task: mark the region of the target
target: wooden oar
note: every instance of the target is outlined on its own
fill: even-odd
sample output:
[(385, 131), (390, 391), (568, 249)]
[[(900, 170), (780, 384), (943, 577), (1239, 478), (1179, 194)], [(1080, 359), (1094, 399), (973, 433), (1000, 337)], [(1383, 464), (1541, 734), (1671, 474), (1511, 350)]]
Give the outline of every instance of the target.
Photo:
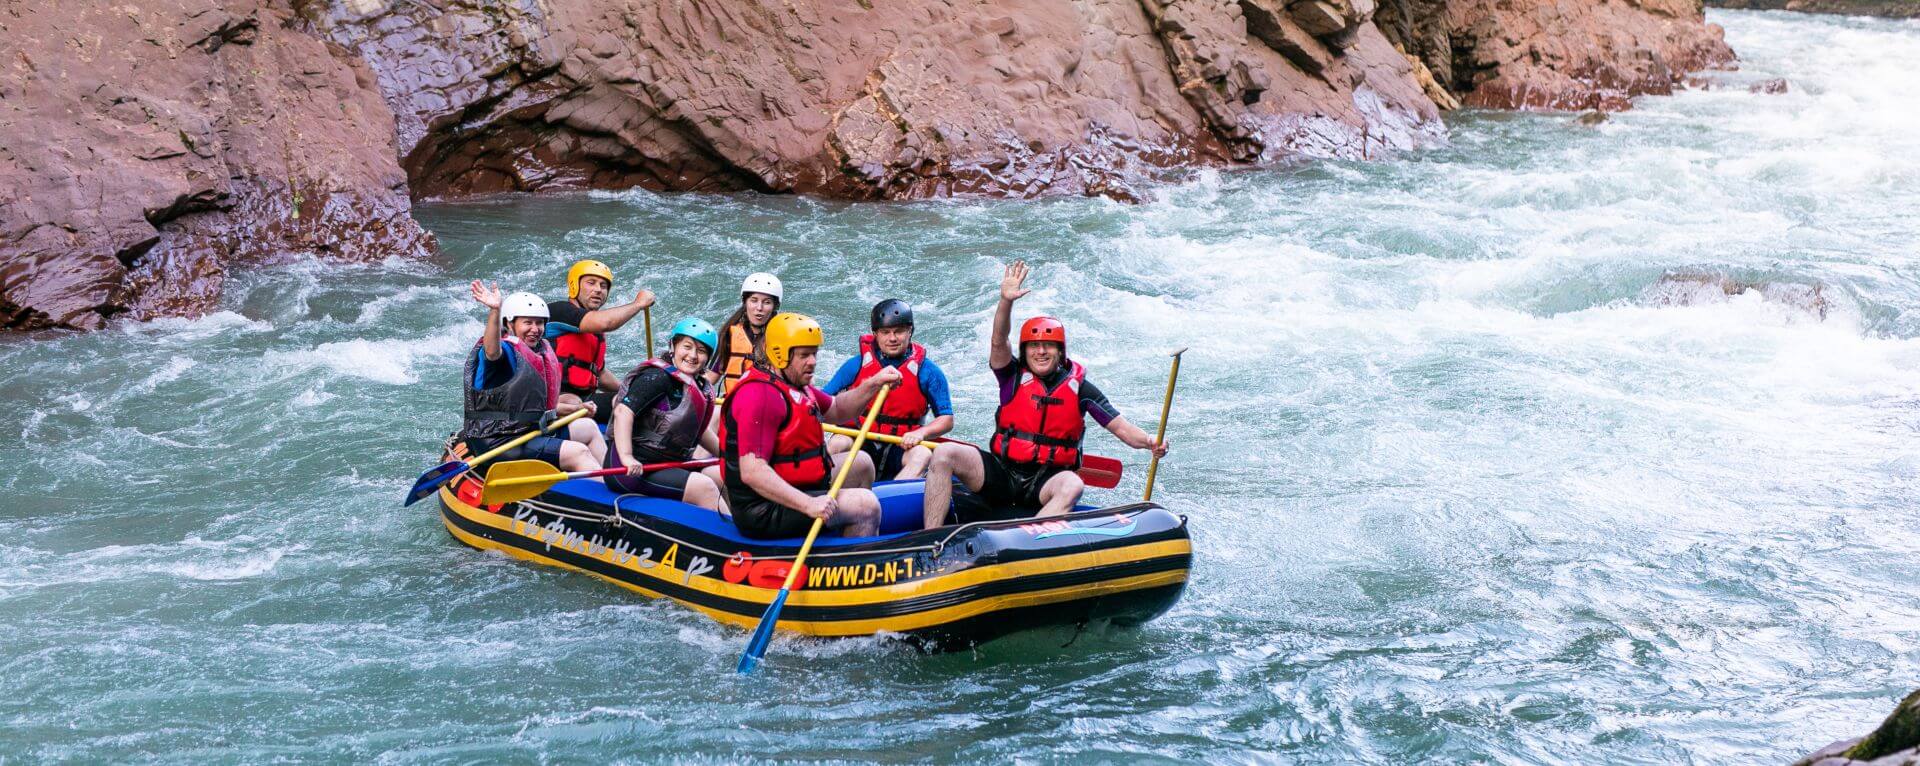
[[(823, 526), (825, 520), (816, 518), (813, 523), (778, 592), (770, 604), (751, 637), (737, 667), (737, 672), (743, 674), (750, 673), (764, 654), (781, 611), (792, 587), (803, 570), (803, 563)], [(854, 438), (853, 451), (860, 450), (892, 386), (881, 387)], [(855, 461), (850, 458), (844, 462), (825, 496), (830, 499), (837, 496)]]
[[(627, 466), (587, 471), (562, 472), (549, 463), (539, 460), (517, 460), (495, 464), (487, 471), (480, 504), (488, 506), (520, 501), (537, 496), (561, 481), (571, 479), (604, 477), (628, 474)], [(640, 465), (643, 473), (672, 468), (697, 469), (719, 464), (718, 457), (698, 460), (661, 462)]]
[[(1109, 457), (1083, 453), (1081, 466), (1076, 472), (1087, 486), (1097, 488), (1115, 488), (1123, 475), (1124, 467), (1120, 460)], [(887, 434), (868, 434), (870, 440), (893, 444), (901, 444), (901, 438)], [(839, 426), (823, 425), (825, 432), (854, 437), (856, 430)], [(938, 438), (933, 441), (977, 446), (961, 440)], [(923, 440), (918, 446), (932, 450), (935, 444)]]
[(510, 450), (520, 446), (547, 431), (564, 426), (588, 414), (588, 410), (583, 407), (573, 413), (556, 419), (543, 429), (535, 430), (511, 440), (470, 460), (454, 460), (443, 463), (423, 473), (409, 492), (403, 504), (409, 506), (434, 493), (440, 486), (453, 478)]
[[(1156, 438), (1156, 446), (1164, 441), (1182, 355), (1188, 348), (1183, 347), (1171, 354), (1173, 360), (1166, 392), (1163, 402), (1163, 408)], [(1144, 493), (1143, 501), (1151, 501), (1160, 456), (1156, 453), (1150, 462)]]

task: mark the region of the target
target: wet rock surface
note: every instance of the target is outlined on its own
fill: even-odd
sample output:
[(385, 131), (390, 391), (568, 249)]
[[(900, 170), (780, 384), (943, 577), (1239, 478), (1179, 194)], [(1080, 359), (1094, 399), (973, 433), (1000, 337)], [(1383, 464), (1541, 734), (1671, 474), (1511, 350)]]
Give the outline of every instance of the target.
[(87, 0), (51, 8), (13, 3), (0, 14), (8, 61), (0, 81), (0, 325), (96, 328), (114, 315), (195, 314), (211, 306), (230, 265), (309, 256), (362, 259), (431, 252), (432, 240), (409, 216), (410, 200), (551, 189), (609, 188), (804, 193), (856, 199), (1084, 194), (1134, 201), (1149, 196), (1141, 185), (1171, 168), (1271, 163), (1301, 157), (1371, 158), (1443, 140), (1440, 110), (1465, 105), (1586, 110), (1623, 108), (1631, 94), (1666, 92), (1683, 73), (1731, 58), (1695, 0), (1632, 0), (1602, 4), (1557, 0), (991, 0), (959, 5), (937, 0), (500, 0), (174, 0), (130, 6)]
[(1920, 766), (1920, 689), (1905, 697), (1876, 730), (1863, 737), (1833, 743), (1795, 762), (1793, 766)]
[(76, 3), (9, 3), (0, 13), (0, 53), (0, 240), (0, 326), (19, 330), (51, 326), (92, 329), (119, 313), (139, 317), (199, 313), (212, 306), (225, 275), (234, 264), (313, 256), (359, 260), (429, 252), (432, 238), (411, 218), (405, 180), (391, 151), (392, 120), (368, 71), (346, 50), (288, 28), (292, 14), (266, 3), (171, 0), (138, 4)]

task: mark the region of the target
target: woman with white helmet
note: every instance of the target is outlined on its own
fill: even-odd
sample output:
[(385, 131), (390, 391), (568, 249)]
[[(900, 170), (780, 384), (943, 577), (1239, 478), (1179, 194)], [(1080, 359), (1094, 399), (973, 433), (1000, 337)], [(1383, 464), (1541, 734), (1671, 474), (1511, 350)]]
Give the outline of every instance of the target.
[[(469, 285), (473, 299), (489, 309), (483, 336), (465, 362), (462, 428), (456, 435), (472, 453), (484, 452), (504, 441), (539, 428), (549, 413), (568, 414), (581, 405), (560, 403), (560, 362), (543, 336), (549, 314), (546, 303), (531, 293), (519, 292), (503, 297), (498, 287), (475, 280)], [(567, 438), (539, 436), (501, 456), (499, 460), (534, 459), (546, 461), (568, 471), (598, 470), (607, 448), (596, 427), (585, 419), (571, 423)]]
[(722, 395), (730, 393), (751, 366), (755, 350), (761, 345), (765, 328), (780, 306), (783, 296), (783, 285), (777, 277), (769, 273), (757, 272), (744, 279), (741, 288), (742, 304), (720, 328), (721, 345), (713, 355), (707, 376), (709, 381), (722, 384)]
[(719, 469), (711, 466), (704, 474), (676, 467), (642, 472), (643, 464), (693, 460), (697, 446), (718, 455), (720, 445), (709, 427), (714, 411), (712, 385), (705, 380), (706, 364), (718, 342), (717, 332), (704, 320), (688, 317), (672, 326), (667, 349), (659, 358), (646, 360), (629, 372), (621, 382), (608, 435), (614, 448), (609, 454), (608, 467), (628, 467), (628, 473), (603, 479), (611, 490), (681, 501), (716, 511), (726, 511), (718, 483)]

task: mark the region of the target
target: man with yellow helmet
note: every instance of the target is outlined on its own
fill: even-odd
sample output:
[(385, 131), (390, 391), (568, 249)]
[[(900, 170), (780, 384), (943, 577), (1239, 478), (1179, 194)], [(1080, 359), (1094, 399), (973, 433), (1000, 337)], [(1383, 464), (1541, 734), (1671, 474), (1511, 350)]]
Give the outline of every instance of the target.
[(768, 320), (754, 363), (724, 402), (718, 427), (724, 487), (736, 526), (748, 537), (768, 539), (804, 536), (815, 518), (846, 536), (867, 536), (879, 532), (880, 503), (870, 489), (874, 474), (871, 460), (863, 451), (850, 456), (856, 462), (836, 500), (825, 497), (835, 468), (826, 450), (822, 422), (839, 422), (862, 414), (883, 385), (897, 385), (902, 377), (896, 368), (885, 369), (835, 397), (811, 385), (824, 335), (816, 320), (794, 313), (779, 313)]
[(561, 391), (565, 395), (570, 395), (595, 408), (594, 420), (606, 424), (612, 413), (612, 398), (620, 387), (620, 380), (607, 370), (605, 334), (621, 327), (655, 302), (655, 294), (641, 288), (630, 303), (610, 308), (605, 308), (613, 283), (613, 272), (605, 263), (589, 259), (575, 262), (567, 272), (567, 300), (549, 302), (550, 337), (562, 367)]

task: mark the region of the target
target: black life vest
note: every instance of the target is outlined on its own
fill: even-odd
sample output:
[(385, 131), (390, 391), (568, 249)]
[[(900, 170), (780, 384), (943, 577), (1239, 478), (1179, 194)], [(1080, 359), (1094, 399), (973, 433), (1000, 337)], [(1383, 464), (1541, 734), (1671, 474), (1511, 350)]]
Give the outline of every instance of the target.
[(473, 385), (479, 366), (481, 343), (476, 343), (464, 366), (463, 425), (456, 438), (463, 439), (489, 440), (515, 436), (536, 428), (546, 411), (554, 408), (558, 397), (559, 363), (548, 344), (543, 342), (538, 352), (530, 351), (515, 339), (502, 338), (503, 352), (509, 343), (518, 360), (508, 381), (490, 388), (475, 390)]
[(643, 462), (662, 462), (686, 460), (690, 458), (709, 422), (712, 411), (711, 399), (703, 382), (658, 359), (648, 359), (635, 368), (624, 380), (616, 401), (625, 400), (628, 390), (641, 375), (650, 369), (660, 370), (682, 384), (683, 389), (680, 403), (665, 410), (653, 405), (635, 413), (631, 435), (635, 456)]

